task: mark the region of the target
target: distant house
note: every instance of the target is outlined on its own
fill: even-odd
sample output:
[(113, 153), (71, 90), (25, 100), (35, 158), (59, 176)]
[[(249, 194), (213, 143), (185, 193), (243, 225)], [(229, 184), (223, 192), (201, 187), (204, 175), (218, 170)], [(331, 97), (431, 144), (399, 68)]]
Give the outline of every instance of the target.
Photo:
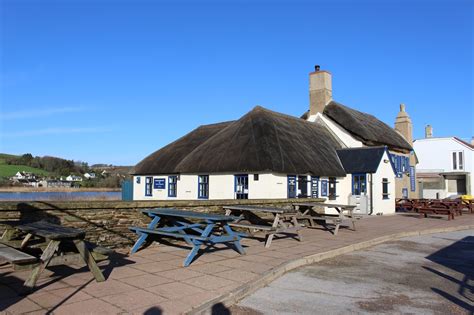
[(68, 188), (72, 187), (73, 183), (70, 181), (62, 180), (51, 179), (47, 180), (43, 180), (39, 182), (40, 187), (55, 188)]
[(90, 173), (85, 173), (84, 176), (86, 179), (94, 179), (96, 178), (96, 174), (92, 172)]
[(76, 182), (81, 181), (83, 180), (81, 176), (73, 175), (72, 174), (66, 177), (66, 181), (71, 182)]
[(423, 198), (443, 198), (455, 195), (462, 195), (467, 194), (474, 195), (474, 140), (469, 143), (456, 137), (433, 137), (432, 127), (429, 124), (425, 129), (425, 138), (421, 139), (415, 140), (414, 145), (419, 161), (417, 168), (418, 177), (422, 184), (422, 192)]
[(13, 178), (20, 180), (25, 180), (23, 179), (29, 180), (36, 179), (36, 175), (30, 172), (26, 172), (18, 171)]

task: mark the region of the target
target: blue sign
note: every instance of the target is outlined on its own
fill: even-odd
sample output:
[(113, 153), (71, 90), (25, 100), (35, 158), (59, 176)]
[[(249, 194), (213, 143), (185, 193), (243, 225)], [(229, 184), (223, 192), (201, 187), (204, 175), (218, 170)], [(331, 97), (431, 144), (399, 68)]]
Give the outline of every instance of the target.
[(166, 185), (166, 181), (165, 178), (157, 178), (155, 179), (154, 180), (154, 189), (165, 189)]
[(319, 177), (311, 177), (311, 197), (314, 198), (318, 198), (319, 196)]
[(321, 196), (328, 196), (328, 181), (326, 180), (321, 180)]
[(416, 179), (415, 168), (414, 166), (410, 166), (410, 189), (412, 192), (416, 191)]

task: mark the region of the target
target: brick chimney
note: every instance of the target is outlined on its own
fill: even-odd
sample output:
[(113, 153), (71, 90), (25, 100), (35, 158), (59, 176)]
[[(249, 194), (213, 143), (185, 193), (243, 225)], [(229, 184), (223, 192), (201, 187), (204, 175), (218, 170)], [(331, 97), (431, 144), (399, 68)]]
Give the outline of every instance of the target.
[(433, 136), (433, 129), (431, 125), (426, 125), (425, 130), (425, 138), (432, 138)]
[(400, 104), (400, 110), (396, 118), (395, 125), (395, 129), (402, 134), (407, 141), (410, 145), (413, 145), (413, 128), (411, 120), (405, 110), (405, 104)]
[(309, 78), (310, 104), (310, 115), (314, 115), (318, 113), (322, 113), (325, 107), (332, 99), (332, 75), (328, 71), (320, 70), (320, 65), (315, 65), (315, 71), (310, 73)]

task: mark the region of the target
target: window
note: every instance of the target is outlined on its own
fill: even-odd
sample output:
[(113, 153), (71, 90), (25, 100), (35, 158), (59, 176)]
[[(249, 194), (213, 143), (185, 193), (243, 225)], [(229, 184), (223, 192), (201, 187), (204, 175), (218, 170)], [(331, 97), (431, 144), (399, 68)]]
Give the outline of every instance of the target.
[(236, 199), (248, 199), (249, 189), (248, 180), (248, 176), (247, 174), (243, 174), (241, 175), (235, 175), (235, 193)]
[(453, 166), (453, 170), (463, 170), (464, 163), (463, 155), (463, 151), (458, 151), (460, 152), (452, 152), (452, 158)]
[(259, 174), (254, 174), (254, 181), (259, 181)]
[(139, 184), (141, 183), (141, 178), (142, 177), (138, 176), (136, 178), (136, 183)]
[(337, 184), (336, 178), (329, 178), (329, 200), (335, 200), (337, 198), (336, 191), (336, 182)]
[(152, 196), (152, 191), (153, 177), (146, 177), (145, 180), (145, 196)]
[(306, 175), (301, 176), (300, 174), (298, 177), (298, 189), (299, 191), (298, 198), (307, 198), (308, 196), (308, 180)]
[(177, 176), (169, 176), (168, 179), (168, 197), (176, 197), (177, 195)]
[(208, 199), (209, 197), (209, 175), (199, 175), (198, 178), (198, 198), (201, 199)]
[(366, 174), (353, 174), (352, 179), (352, 195), (362, 195), (366, 193)]
[(383, 199), (389, 199), (388, 185), (389, 183), (387, 178), (383, 178), (382, 181), (382, 194)]
[(321, 180), (321, 196), (327, 197), (328, 195), (328, 181), (326, 180)]
[(288, 175), (287, 180), (288, 194), (288, 198), (296, 198), (297, 189), (296, 184), (296, 176), (292, 175)]

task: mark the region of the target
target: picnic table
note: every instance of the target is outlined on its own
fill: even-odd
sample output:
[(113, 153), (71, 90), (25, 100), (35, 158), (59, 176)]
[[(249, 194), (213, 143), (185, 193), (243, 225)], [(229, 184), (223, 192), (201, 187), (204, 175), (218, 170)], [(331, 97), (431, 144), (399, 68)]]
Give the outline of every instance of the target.
[[(293, 234), (298, 236), (298, 240), (302, 242), (302, 235), (299, 233), (302, 227), (296, 219), (297, 213), (291, 209), (287, 209), (268, 207), (261, 207), (240, 205), (238, 206), (225, 206), (223, 207), (226, 212), (226, 216), (238, 215), (238, 218), (228, 225), (235, 227), (245, 228), (250, 231), (261, 230), (266, 232), (265, 248), (269, 248), (273, 239), (276, 234)], [(259, 213), (266, 214), (270, 214), (274, 217), (270, 222), (259, 216)]]
[(461, 201), (463, 204), (466, 209), (467, 207), (468, 212), (470, 213), (474, 213), (474, 199), (461, 199)]
[(212, 246), (216, 244), (223, 243), (227, 245), (232, 244), (241, 255), (246, 254), (240, 243), (241, 237), (229, 226), (229, 222), (237, 218), (217, 214), (203, 213), (174, 209), (169, 209), (156, 208), (141, 211), (153, 219), (146, 228), (138, 227), (128, 228), (138, 234), (138, 238), (131, 250), (130, 254), (136, 253), (145, 242), (151, 235), (181, 239), (192, 247), (183, 264), (185, 267), (189, 266), (197, 254), (202, 245)]
[[(0, 256), (15, 265), (26, 267), (26, 269), (32, 268), (29, 278), (25, 281), (24, 286), (31, 289), (35, 287), (37, 281), (43, 271), (47, 266), (51, 266), (78, 262), (78, 258), (86, 263), (89, 269), (94, 276), (97, 282), (106, 281), (94, 258), (85, 243), (85, 231), (73, 228), (65, 227), (44, 221), (38, 221), (32, 223), (13, 225), (6, 229), (0, 241), (3, 243), (0, 247)], [(41, 257), (39, 259), (23, 251), (31, 240), (36, 238), (43, 239), (47, 244), (45, 248), (38, 247), (42, 252)], [(21, 231), (24, 236), (18, 249), (9, 245), (10, 236), (19, 231)], [(67, 253), (62, 250), (69, 244), (73, 243), (79, 254), (75, 253)]]
[[(328, 229), (327, 226), (327, 221), (331, 221), (335, 226), (333, 233), (335, 236), (338, 233), (341, 223), (348, 220), (352, 222), (353, 230), (356, 230), (355, 222), (362, 217), (358, 216), (355, 216), (353, 212), (355, 205), (337, 204), (324, 203), (316, 202), (310, 202), (308, 203), (292, 203), (293, 208), (298, 212), (297, 219), (300, 220), (308, 220), (310, 224), (310, 227), (315, 227), (314, 221), (323, 221), (324, 226)], [(333, 215), (324, 213), (319, 213), (315, 210), (318, 208), (332, 208), (336, 210), (338, 214)]]

